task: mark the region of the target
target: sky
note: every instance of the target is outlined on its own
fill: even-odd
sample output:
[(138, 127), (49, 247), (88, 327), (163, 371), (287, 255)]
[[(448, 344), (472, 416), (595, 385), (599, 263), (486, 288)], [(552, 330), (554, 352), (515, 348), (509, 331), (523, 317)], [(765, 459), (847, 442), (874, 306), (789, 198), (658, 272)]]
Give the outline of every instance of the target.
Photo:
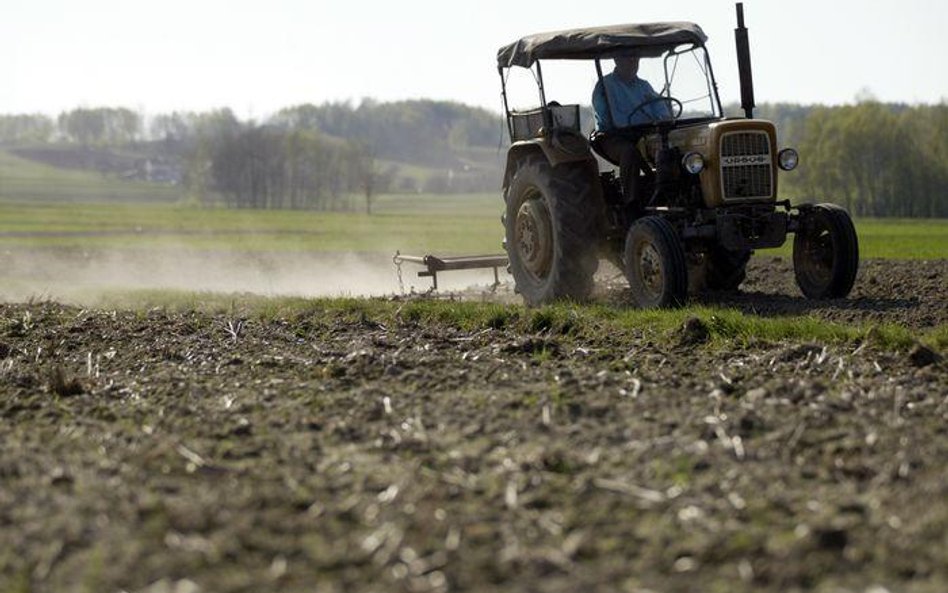
[[(166, 0), (148, 3), (134, 0), (7, 0), (0, 27), (0, 113), (57, 113), (77, 107), (126, 106), (149, 114), (230, 107), (242, 117), (259, 119), (289, 105), (369, 98), (385, 101), (419, 98), (456, 101), (500, 111), (500, 99), (495, 57), (498, 48), (526, 34), (577, 27), (634, 22), (685, 20), (697, 22), (710, 38), (708, 45), (724, 103), (740, 101), (734, 44), (735, 10), (732, 0), (621, 1), (577, 2), (573, 0), (479, 0), (475, 2), (404, 0), (371, 3), (364, 0)], [(864, 1), (848, 0), (744, 0), (745, 18), (750, 31), (756, 101), (839, 104), (867, 96), (890, 102), (933, 103), (948, 99), (948, 70), (945, 43), (948, 32), (948, 3), (941, 0)]]

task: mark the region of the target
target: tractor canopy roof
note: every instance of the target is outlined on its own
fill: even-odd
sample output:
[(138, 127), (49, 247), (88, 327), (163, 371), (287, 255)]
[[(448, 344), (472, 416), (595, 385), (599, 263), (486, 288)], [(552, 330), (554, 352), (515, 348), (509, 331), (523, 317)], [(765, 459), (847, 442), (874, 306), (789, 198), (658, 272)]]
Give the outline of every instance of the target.
[(542, 59), (584, 59), (609, 58), (625, 55), (635, 55), (645, 57), (654, 57), (673, 47), (684, 44), (703, 44), (708, 38), (697, 24), (687, 22), (662, 22), (658, 23), (630, 24), (567, 30), (530, 35), (499, 49), (497, 57), (499, 68), (518, 66), (530, 68), (535, 61)]

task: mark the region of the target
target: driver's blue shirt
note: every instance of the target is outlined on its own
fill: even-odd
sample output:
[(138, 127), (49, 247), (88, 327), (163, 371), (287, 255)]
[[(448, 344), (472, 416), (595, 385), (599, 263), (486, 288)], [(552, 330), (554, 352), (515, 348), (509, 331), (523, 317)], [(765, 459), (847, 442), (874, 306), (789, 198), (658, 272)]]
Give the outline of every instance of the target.
[[(646, 101), (660, 97), (648, 82), (637, 77), (631, 82), (624, 80), (615, 71), (605, 76), (595, 86), (592, 99), (598, 130), (607, 131), (617, 128), (650, 123), (670, 118), (670, 114), (667, 102), (657, 101), (640, 109), (630, 118), (630, 114), (640, 105)], [(603, 92), (603, 84), (608, 92), (608, 105)]]

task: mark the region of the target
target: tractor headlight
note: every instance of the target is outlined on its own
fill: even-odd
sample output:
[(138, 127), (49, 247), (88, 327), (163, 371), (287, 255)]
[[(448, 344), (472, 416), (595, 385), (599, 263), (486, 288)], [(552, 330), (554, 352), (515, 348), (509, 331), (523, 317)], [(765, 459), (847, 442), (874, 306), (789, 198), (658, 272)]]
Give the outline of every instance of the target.
[(698, 174), (703, 170), (705, 165), (703, 156), (697, 152), (688, 152), (682, 159), (682, 165), (687, 172), (694, 175)]
[(778, 153), (778, 164), (781, 169), (786, 171), (790, 171), (796, 168), (799, 163), (799, 156), (796, 150), (792, 148), (785, 148)]

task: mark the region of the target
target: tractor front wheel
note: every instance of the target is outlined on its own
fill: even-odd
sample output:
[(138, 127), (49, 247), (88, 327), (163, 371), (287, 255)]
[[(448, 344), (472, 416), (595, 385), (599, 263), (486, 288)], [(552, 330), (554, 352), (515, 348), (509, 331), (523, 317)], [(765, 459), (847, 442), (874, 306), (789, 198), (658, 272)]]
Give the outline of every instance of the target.
[(680, 306), (686, 299), (688, 286), (687, 267), (683, 246), (674, 227), (665, 219), (658, 216), (646, 216), (635, 222), (630, 228), (627, 234), (624, 252), (624, 269), (635, 304), (641, 308), (662, 308)]
[(800, 226), (795, 235), (793, 249), (793, 259), (796, 282), (805, 296), (812, 299), (846, 298), (853, 286), (859, 263), (858, 240), (851, 218), (845, 210), (833, 204), (819, 204), (801, 211)]

